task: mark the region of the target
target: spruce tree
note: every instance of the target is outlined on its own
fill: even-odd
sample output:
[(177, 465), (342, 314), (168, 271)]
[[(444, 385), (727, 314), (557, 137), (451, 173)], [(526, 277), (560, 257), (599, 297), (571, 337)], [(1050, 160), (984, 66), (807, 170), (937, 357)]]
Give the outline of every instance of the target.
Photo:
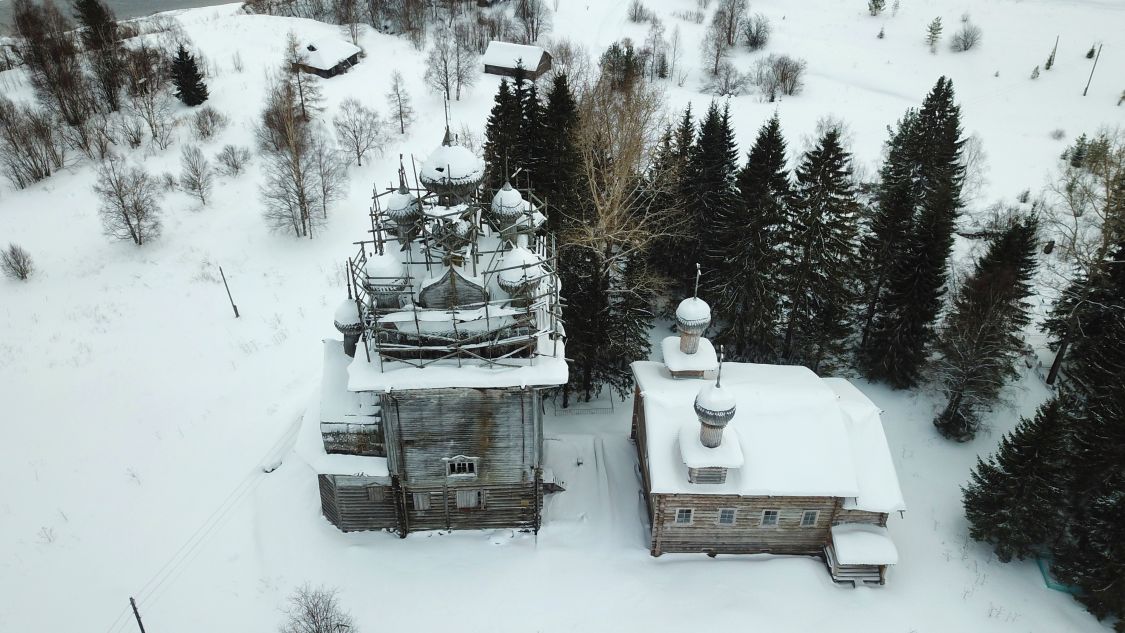
[(601, 351), (605, 368), (604, 382), (623, 400), (632, 393), (633, 379), (630, 365), (635, 360), (648, 358), (651, 348), (649, 333), (652, 324), (651, 299), (644, 291), (645, 284), (640, 282), (644, 272), (642, 260), (629, 258), (612, 263), (607, 275), (610, 289), (606, 323), (607, 347)]
[[(952, 247), (955, 224), (961, 205), (960, 197), (963, 173), (960, 157), (962, 143), (959, 107), (955, 104), (952, 83), (942, 76), (925, 100), (906, 142), (914, 150), (899, 158), (907, 161), (895, 171), (910, 175), (911, 186), (895, 194), (896, 200), (910, 209), (909, 228), (900, 250), (888, 268), (883, 288), (877, 296), (867, 337), (860, 351), (860, 367), (868, 378), (884, 380), (897, 389), (916, 385), (934, 334), (934, 322), (941, 308), (947, 277), (947, 261)], [(889, 224), (898, 232), (907, 223), (905, 207), (901, 207)]]
[[(688, 263), (702, 262), (708, 281), (706, 288), (713, 289), (716, 273), (726, 267), (721, 252), (728, 252), (732, 244), (741, 238), (739, 234), (719, 234), (717, 227), (734, 222), (737, 216), (738, 198), (736, 184), (738, 165), (738, 154), (729, 117), (729, 106), (720, 110), (717, 103), (712, 102), (700, 126), (698, 138), (691, 150), (686, 168), (688, 198), (685, 205), (687, 224), (685, 238), (680, 245)], [(693, 264), (683, 270), (673, 272), (686, 289), (695, 278), (695, 269)]]
[(783, 227), (785, 250), (781, 279), (785, 292), (784, 309), (785, 315), (781, 354), (783, 362), (805, 365), (817, 372), (823, 367), (831, 368), (842, 356), (846, 341), (851, 331), (850, 311), (854, 303), (856, 287), (857, 244), (856, 229), (859, 208), (851, 181), (850, 155), (841, 147), (838, 130), (833, 128), (827, 131), (812, 150), (807, 153), (797, 169), (790, 209)]
[(1023, 343), (1020, 333), (1030, 320), (1027, 298), (1031, 292), (1031, 280), (1036, 264), (1037, 221), (1031, 217), (1013, 221), (990, 242), (986, 252), (976, 264), (974, 272), (963, 284), (953, 306), (953, 311), (946, 319), (936, 345), (939, 355), (934, 369), (940, 389), (947, 400), (946, 406), (933, 422), (944, 436), (960, 441), (973, 440), (979, 427), (979, 413), (994, 403), (1004, 385), (1018, 375), (1015, 364)]
[(514, 155), (522, 116), (522, 108), (512, 91), (510, 83), (505, 79), (501, 81), (494, 101), (494, 105), (486, 122), (485, 137), (482, 150), (486, 168), (484, 183), (486, 190), (493, 190), (501, 188), (516, 168), (513, 164), (513, 159), (519, 159)]
[(581, 161), (575, 135), (579, 124), (577, 104), (570, 90), (567, 74), (559, 74), (554, 79), (544, 111), (542, 165), (536, 181), (536, 192), (548, 205), (548, 228), (558, 236), (566, 217), (577, 218), (580, 206), (577, 202)]
[(1072, 466), (1068, 451), (1068, 438), (1077, 423), (1073, 413), (1079, 404), (1073, 396), (1063, 393), (1041, 406), (1032, 419), (1022, 419), (1015, 429), (1003, 437), (996, 453), (985, 460), (979, 459), (968, 484), (962, 488), (963, 503), (973, 539), (991, 544), (1002, 562), (1036, 555), (1060, 536), (1066, 521), (1067, 498), (1066, 486)]
[(200, 105), (207, 100), (209, 96), (207, 87), (199, 70), (194, 56), (187, 51), (183, 44), (181, 44), (173, 61), (171, 67), (172, 80), (175, 87), (175, 96), (186, 105), (192, 107)]
[(678, 283), (672, 293), (681, 294), (683, 289), (677, 285), (684, 280), (685, 270), (694, 270), (697, 254), (687, 241), (695, 227), (690, 215), (693, 181), (689, 173), (689, 162), (695, 141), (695, 123), (689, 102), (671, 134), (671, 150), (656, 162), (658, 177), (661, 182), (653, 184), (668, 198), (668, 208), (678, 209), (684, 220), (681, 236), (660, 239), (650, 253), (652, 268), (661, 275)]
[(723, 270), (723, 283), (714, 295), (716, 313), (728, 316), (717, 340), (726, 346), (728, 357), (734, 360), (764, 363), (777, 362), (780, 348), (778, 329), (783, 288), (780, 272), (783, 254), (783, 231), (790, 194), (790, 185), (786, 162), (786, 143), (782, 135), (779, 119), (776, 114), (761, 127), (748, 156), (747, 163), (738, 174), (737, 183), (740, 199), (733, 221), (716, 223), (715, 233), (734, 235), (736, 239), (727, 241), (720, 252), (727, 262)]
[(567, 333), (566, 350), (570, 370), (567, 384), (563, 388), (563, 407), (569, 406), (572, 393), (581, 401), (588, 401), (598, 393), (602, 382), (608, 373), (603, 365), (604, 356), (602, 352), (609, 344), (606, 320), (608, 313), (608, 293), (603, 284), (602, 265), (600, 254), (590, 249), (564, 244), (559, 249), (559, 269), (562, 276), (563, 318)]
[(521, 118), (519, 132), (519, 144), (523, 147), (521, 168), (526, 172), (521, 181), (530, 183), (532, 187), (537, 188), (542, 177), (543, 165), (546, 159), (545, 152), (545, 112), (535, 82), (529, 82), (521, 104)]
[(1066, 535), (1053, 549), (1054, 560), (1052, 572), (1061, 582), (1078, 587), (1082, 591), (1076, 596), (1097, 618), (1116, 617), (1114, 631), (1125, 632), (1125, 541), (1122, 537), (1125, 532), (1125, 477), (1119, 468), (1105, 473), (1090, 498), (1081, 519), (1070, 522)]

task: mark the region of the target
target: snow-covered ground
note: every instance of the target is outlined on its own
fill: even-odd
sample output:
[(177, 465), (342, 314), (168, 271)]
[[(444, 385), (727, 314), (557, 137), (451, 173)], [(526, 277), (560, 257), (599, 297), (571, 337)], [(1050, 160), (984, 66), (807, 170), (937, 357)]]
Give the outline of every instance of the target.
[[(663, 630), (675, 627), (866, 631), (1096, 631), (1104, 629), (1068, 596), (1047, 589), (1033, 563), (999, 564), (986, 548), (968, 541), (958, 490), (979, 453), (987, 453), (1019, 413), (1030, 413), (1047, 392), (1033, 372), (1010, 391), (1014, 406), (995, 415), (994, 431), (965, 446), (945, 442), (929, 426), (936, 405), (929, 396), (859, 385), (885, 412), (884, 421), (909, 511), (890, 525), (901, 556), (885, 587), (854, 590), (833, 586), (819, 561), (804, 559), (648, 555), (625, 402), (609, 415), (549, 417), (550, 465), (568, 490), (549, 499), (545, 526), (538, 536), (503, 532), (414, 535), (405, 540), (383, 533), (341, 534), (320, 517), (313, 471), (290, 452), (300, 418), (318, 384), (322, 337), (333, 336), (332, 311), (344, 292), (341, 264), (366, 226), (371, 185), (391, 182), (400, 152), (422, 157), (441, 141), (442, 102), (422, 86), (423, 56), (402, 39), (365, 32), (366, 59), (346, 75), (324, 82), (328, 119), (342, 98), (353, 95), (381, 109), (392, 69), (402, 70), (419, 112), (419, 122), (367, 166), (353, 169), (350, 194), (314, 241), (267, 233), (257, 198), (257, 165), (239, 179), (223, 179), (205, 209), (180, 192), (166, 197), (163, 237), (141, 248), (102, 237), (88, 164), (65, 171), (26, 191), (0, 191), (0, 243), (19, 242), (33, 254), (39, 271), (29, 283), (0, 282), (0, 631), (128, 631), (127, 597), (135, 595), (150, 631), (275, 630), (286, 594), (303, 582), (335, 586), (365, 631), (428, 630), (441, 624), (469, 631)], [(804, 94), (772, 105), (746, 95), (730, 102), (743, 150), (767, 115), (777, 109), (793, 150), (799, 149), (822, 115), (847, 120), (859, 162), (875, 170), (888, 125), (921, 100), (941, 73), (953, 77), (967, 132), (980, 135), (989, 160), (988, 182), (969, 210), (1043, 185), (1060, 151), (1073, 136), (1122, 119), (1117, 103), (1124, 60), (1125, 5), (1112, 0), (904, 0), (897, 16), (870, 17), (862, 0), (759, 0), (752, 5), (774, 22), (769, 52), (806, 57), (810, 71)], [(225, 143), (248, 145), (268, 69), (279, 65), (286, 30), (330, 36), (336, 28), (307, 21), (240, 15), (229, 5), (178, 12), (186, 32), (212, 64), (211, 103), (234, 119), (230, 130), (203, 148), (212, 155)], [(596, 53), (619, 36), (641, 41), (647, 28), (625, 20), (625, 2), (559, 0), (553, 33), (586, 43)], [(686, 41), (684, 62), (693, 69), (684, 86), (666, 86), (674, 109), (691, 101), (700, 112), (711, 98), (698, 93), (697, 42), (704, 28), (670, 16), (696, 6), (689, 0), (647, 2)], [(946, 43), (967, 10), (985, 38), (973, 52), (931, 54), (921, 40), (925, 24), (940, 14), (946, 23)], [(454, 125), (482, 129), (498, 80), (485, 75), (465, 99), (450, 106)], [(182, 141), (163, 153), (132, 156), (157, 172), (177, 170)], [(1083, 54), (1097, 39), (1107, 43), (1088, 96), (1081, 96), (1091, 64)], [(1057, 35), (1061, 36), (1055, 68), (1030, 81), (1031, 68), (1043, 64)], [(27, 85), (13, 72), (0, 74), (0, 91), (25, 96)], [(234, 319), (217, 272), (222, 264), (243, 317)], [(745, 69), (757, 55), (741, 52), (732, 59)], [(232, 68), (236, 52), (246, 69)]]

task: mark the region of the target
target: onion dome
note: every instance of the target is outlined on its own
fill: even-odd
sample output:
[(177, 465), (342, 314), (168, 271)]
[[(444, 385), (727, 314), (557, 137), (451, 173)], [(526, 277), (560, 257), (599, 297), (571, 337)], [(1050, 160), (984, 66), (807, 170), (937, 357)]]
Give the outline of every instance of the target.
[(404, 266), (397, 254), (385, 250), (383, 254), (375, 253), (369, 256), (364, 266), (362, 284), (364, 288), (376, 301), (379, 306), (391, 309), (398, 307), (402, 290), (406, 289), (405, 270)]
[(420, 181), (429, 190), (440, 195), (449, 195), (470, 196), (476, 189), (484, 178), (484, 162), (467, 148), (453, 144), (447, 128), (443, 144), (433, 151), (422, 166), (419, 176)]
[(506, 252), (498, 264), (497, 282), (500, 287), (510, 294), (523, 294), (531, 290), (540, 280), (543, 274), (540, 257), (528, 249), (522, 246), (514, 246)]
[(383, 199), (383, 212), (388, 218), (399, 226), (410, 225), (420, 217), (419, 201), (414, 195), (410, 193), (404, 185), (400, 185), (399, 189), (388, 194)]
[(519, 191), (506, 182), (493, 198), (491, 206), (492, 214), (501, 229), (506, 228), (516, 223), (524, 213), (527, 205)]
[(683, 333), (700, 334), (708, 327), (711, 321), (711, 310), (707, 303), (697, 297), (691, 297), (681, 301), (676, 310), (676, 317), (678, 329)]
[(724, 429), (736, 413), (736, 401), (730, 390), (723, 388), (717, 379), (716, 384), (706, 384), (697, 395), (694, 401), (694, 408), (701, 425), (700, 440), (703, 445), (709, 448), (714, 448), (720, 445)]
[(357, 334), (363, 331), (363, 322), (356, 301), (350, 298), (342, 300), (337, 308), (334, 315), (334, 324), (337, 330), (344, 334)]

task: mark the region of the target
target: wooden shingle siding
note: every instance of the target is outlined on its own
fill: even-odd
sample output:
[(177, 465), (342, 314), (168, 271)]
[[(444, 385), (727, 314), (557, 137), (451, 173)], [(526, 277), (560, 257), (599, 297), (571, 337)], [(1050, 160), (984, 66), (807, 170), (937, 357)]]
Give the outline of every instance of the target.
[[(654, 555), (675, 552), (809, 554), (819, 554), (829, 539), (829, 529), (837, 500), (831, 497), (755, 497), (732, 495), (653, 494), (654, 507), (652, 551)], [(764, 510), (775, 510), (780, 512), (777, 526), (761, 526), (761, 518)], [(736, 510), (734, 525), (719, 524), (720, 510), (725, 508)], [(809, 510), (820, 512), (815, 526), (801, 527), (802, 515)], [(692, 509), (691, 525), (676, 524), (676, 510)]]
[(857, 510), (848, 510), (840, 508), (837, 512), (833, 521), (833, 525), (848, 523), (853, 523), (870, 524), (885, 527), (887, 522), (888, 514), (884, 513), (873, 512)]
[[(320, 483), (322, 510), (326, 518), (344, 532), (399, 528), (399, 520), (395, 505), (395, 494), (387, 478), (359, 477), (335, 475), (320, 475)], [(373, 486), (378, 494), (371, 493)]]

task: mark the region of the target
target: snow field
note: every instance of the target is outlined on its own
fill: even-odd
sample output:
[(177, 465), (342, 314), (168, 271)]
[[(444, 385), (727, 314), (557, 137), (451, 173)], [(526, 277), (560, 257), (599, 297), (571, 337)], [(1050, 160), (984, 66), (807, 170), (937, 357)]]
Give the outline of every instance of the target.
[[(81, 164), (25, 191), (0, 190), (0, 243), (17, 242), (30, 251), (40, 272), (28, 283), (0, 282), (0, 631), (118, 631), (132, 628), (123, 610), (135, 594), (150, 631), (275, 630), (284, 596), (303, 582), (334, 586), (365, 631), (423, 630), (443, 622), (467, 631), (665, 630), (674, 626), (859, 631), (1104, 631), (1067, 595), (1047, 590), (1032, 563), (999, 564), (986, 548), (968, 541), (958, 490), (979, 453), (987, 453), (1019, 413), (1030, 413), (1046, 393), (1033, 375), (1011, 388), (1014, 409), (997, 412), (994, 431), (965, 446), (945, 442), (929, 427), (935, 405), (927, 396), (860, 385), (879, 406), (910, 512), (889, 526), (901, 557), (885, 588), (852, 590), (833, 586), (818, 560), (648, 555), (628, 423), (631, 402), (618, 403), (612, 416), (566, 416), (548, 420), (550, 465), (568, 490), (550, 499), (541, 534), (473, 533), (442, 535), (341, 534), (321, 518), (313, 472), (290, 452), (298, 422), (320, 378), (320, 339), (335, 335), (332, 314), (343, 294), (342, 264), (365, 229), (371, 187), (391, 184), (400, 153), (422, 160), (442, 140), (442, 103), (422, 85), (423, 55), (401, 39), (365, 32), (366, 58), (348, 74), (323, 82), (328, 122), (340, 100), (353, 95), (385, 113), (384, 95), (393, 69), (401, 70), (418, 111), (416, 126), (363, 168), (351, 168), (351, 192), (314, 241), (267, 233), (257, 196), (260, 160), (238, 179), (221, 178), (207, 208), (180, 192), (165, 197), (162, 237), (140, 248), (103, 237), (90, 191), (94, 170)], [(887, 126), (920, 101), (941, 73), (953, 77), (966, 132), (980, 135), (988, 158), (988, 183), (968, 211), (1043, 185), (1060, 151), (1079, 133), (1119, 121), (1125, 6), (1110, 1), (904, 0), (898, 16), (870, 17), (862, 0), (756, 1), (750, 9), (769, 16), (775, 29), (766, 51), (731, 58), (744, 71), (760, 55), (783, 52), (809, 61), (806, 92), (771, 105), (752, 95), (731, 99), (731, 111), (743, 153), (766, 118), (777, 109), (794, 157), (823, 115), (847, 121), (857, 159), (870, 174), (876, 169)], [(236, 5), (176, 12), (177, 17), (214, 69), (209, 103), (232, 118), (231, 128), (201, 147), (210, 158), (227, 142), (249, 146), (268, 70), (278, 67), (287, 29), (309, 37), (340, 35), (335, 27), (302, 20), (234, 15)], [(624, 2), (560, 0), (552, 34), (587, 43), (593, 55), (622, 35), (642, 42), (647, 26), (627, 22)], [(679, 23), (690, 74), (683, 88), (668, 84), (669, 105), (703, 111), (711, 97), (699, 94), (698, 41), (705, 27), (670, 17), (695, 2), (667, 0), (646, 3), (672, 28)], [(482, 130), (499, 79), (485, 75), (462, 101), (450, 104), (454, 129)], [(946, 45), (966, 9), (985, 34), (977, 50), (954, 55)], [(128, 154), (154, 173), (179, 172), (179, 152), (190, 136), (181, 128), (181, 140), (165, 152)], [(1080, 97), (1091, 63), (1082, 56), (1095, 39), (1107, 43), (1087, 98)], [(925, 24), (941, 14), (946, 35), (936, 56), (922, 42)], [(1062, 35), (1055, 68), (1030, 81), (1031, 68), (1044, 63), (1057, 34)], [(222, 264), (243, 317), (234, 320), (216, 266)], [(25, 97), (29, 88), (13, 73), (1, 75), (0, 90)], [(235, 52), (243, 59), (244, 72), (232, 69)]]

